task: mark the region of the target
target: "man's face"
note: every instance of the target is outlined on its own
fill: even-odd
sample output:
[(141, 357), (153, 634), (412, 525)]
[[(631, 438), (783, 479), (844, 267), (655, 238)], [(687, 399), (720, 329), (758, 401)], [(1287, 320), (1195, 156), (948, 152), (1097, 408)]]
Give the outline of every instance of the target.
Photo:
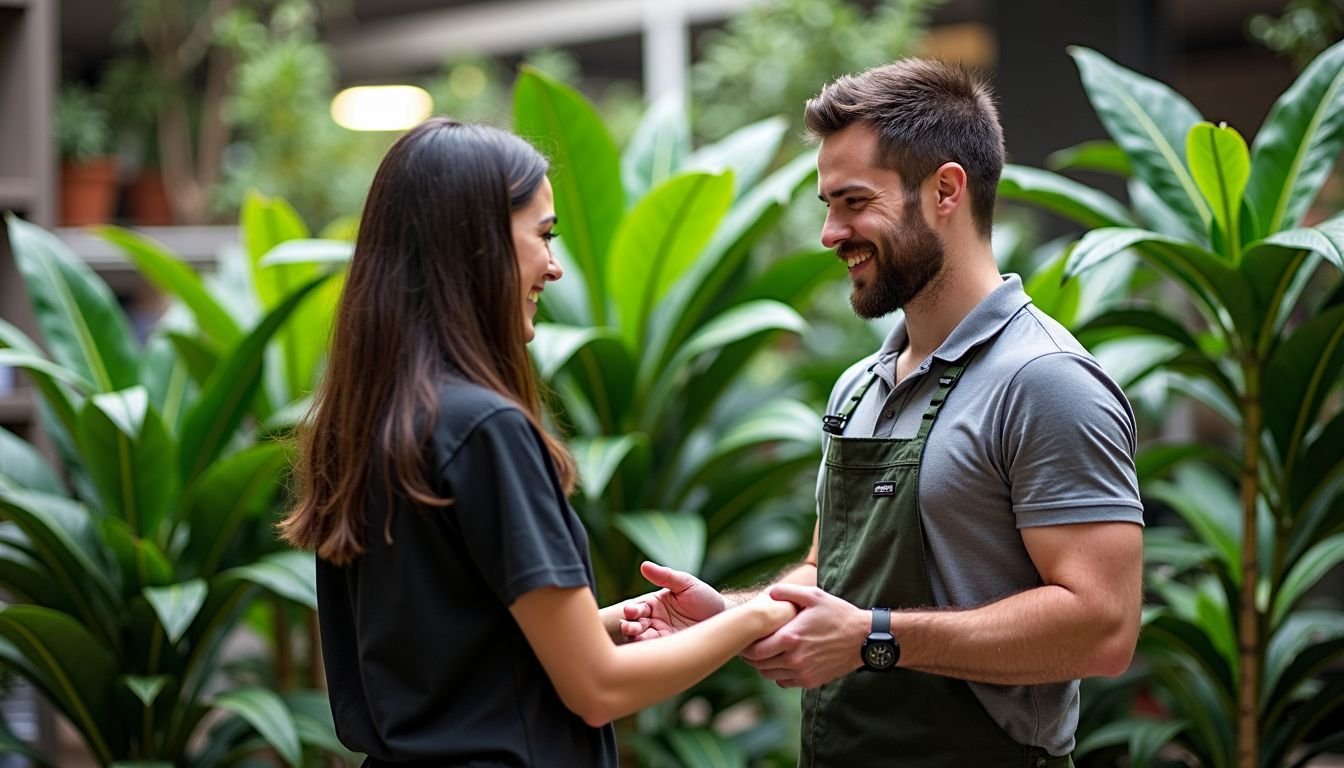
[(847, 266), (852, 284), (851, 303), (856, 314), (867, 319), (881, 317), (903, 307), (920, 294), (942, 268), (945, 255), (943, 243), (924, 218), (918, 194), (907, 199), (898, 172), (875, 165), (878, 138), (872, 128), (862, 123), (849, 126), (823, 140), (818, 158), (820, 196), (829, 208), (821, 239), (823, 246), (835, 249), (838, 256)]

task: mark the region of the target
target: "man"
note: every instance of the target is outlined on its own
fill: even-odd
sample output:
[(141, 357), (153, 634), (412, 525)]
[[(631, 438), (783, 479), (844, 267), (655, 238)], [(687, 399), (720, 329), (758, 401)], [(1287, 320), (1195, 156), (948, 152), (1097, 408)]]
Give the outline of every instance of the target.
[[(821, 239), (848, 267), (855, 313), (872, 319), (903, 308), (904, 315), (876, 354), (854, 365), (836, 382), (824, 422), (828, 434), (818, 485), (818, 524), (809, 556), (770, 588), (772, 596), (799, 604), (798, 617), (742, 654), (767, 678), (804, 691), (801, 766), (1068, 766), (1078, 717), (1078, 678), (1123, 673), (1136, 646), (1141, 600), (1141, 511), (1133, 462), (1135, 435), (1132, 412), (1122, 392), (1065, 329), (1031, 305), (1017, 276), (1000, 276), (989, 244), (1004, 142), (991, 95), (984, 85), (956, 68), (925, 60), (904, 60), (829, 84), (806, 108), (806, 127), (819, 141), (819, 190), (828, 212)], [(639, 639), (665, 634), (737, 603), (688, 575), (647, 563), (645, 575), (665, 590), (626, 610), (625, 634)]]

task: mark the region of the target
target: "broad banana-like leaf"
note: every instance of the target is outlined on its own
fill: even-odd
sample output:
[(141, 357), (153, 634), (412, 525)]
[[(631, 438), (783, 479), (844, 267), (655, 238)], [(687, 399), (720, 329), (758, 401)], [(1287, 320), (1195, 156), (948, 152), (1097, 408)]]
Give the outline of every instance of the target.
[(250, 402), (260, 383), (267, 344), (307, 295), (329, 277), (323, 274), (289, 294), (265, 316), (240, 344), (228, 352), (223, 361), (204, 386), (200, 398), (187, 414), (182, 435), (180, 461), (182, 477), (189, 484), (216, 459), (240, 424)]
[(614, 329), (602, 328), (583, 328), (550, 324), (537, 324), (535, 338), (529, 346), (544, 380), (554, 383), (562, 373), (571, 376), (579, 391), (597, 415), (605, 432), (615, 432), (624, 419), (630, 405), (633, 392), (635, 365), (631, 352)]
[(763, 299), (780, 301), (801, 312), (813, 293), (826, 279), (833, 269), (839, 276), (839, 264), (832, 250), (810, 250), (797, 253), (770, 262), (762, 273), (745, 286), (732, 300), (735, 305)]
[(1209, 207), (1222, 235), (1225, 246), (1231, 250), (1233, 264), (1239, 262), (1240, 244), (1239, 214), (1242, 204), (1242, 197), (1250, 172), (1250, 157), (1245, 141), (1234, 128), (1201, 121), (1191, 127), (1186, 138), (1186, 152), (1192, 176)]
[(302, 748), (293, 715), (289, 708), (276, 692), (266, 688), (255, 687), (230, 690), (215, 697), (209, 702), (212, 707), (233, 713), (251, 725), (289, 766), (300, 766), (302, 758)]
[(138, 356), (134, 336), (124, 313), (109, 288), (55, 236), (10, 214), (6, 214), (13, 257), (25, 282), (40, 329), (54, 360), (103, 393), (133, 386), (139, 381)]
[(1212, 214), (1186, 165), (1185, 142), (1188, 130), (1202, 119), (1197, 110), (1183, 97), (1162, 83), (1119, 66), (1095, 51), (1077, 46), (1068, 48), (1079, 69), (1085, 91), (1104, 127), (1130, 158), (1135, 176), (1149, 186), (1166, 205), (1197, 232), (1207, 232)]
[(284, 478), (292, 455), (290, 446), (277, 442), (266, 442), (243, 450), (214, 462), (188, 490), (181, 506), (181, 517), (174, 523), (187, 525), (190, 536), (177, 560), (195, 573), (209, 577), (225, 564), (225, 556), (239, 529), (246, 521), (260, 518), (270, 511), (276, 494), (282, 490)]
[(685, 159), (690, 151), (691, 138), (684, 97), (680, 92), (669, 92), (655, 102), (644, 114), (621, 158), (621, 173), (628, 204), (633, 205), (652, 189), (660, 185), (681, 170)]
[(1257, 235), (1262, 237), (1297, 226), (1328, 176), (1344, 145), (1344, 43), (1337, 43), (1316, 58), (1278, 99), (1255, 137), (1252, 147), (1252, 169), (1246, 195), (1258, 223)]
[(514, 129), (550, 157), (555, 206), (566, 248), (585, 278), (593, 324), (607, 325), (607, 315), (603, 299), (609, 295), (605, 287), (608, 255), (617, 226), (624, 216), (624, 191), (621, 183), (620, 158), (614, 140), (590, 103), (579, 92), (525, 65), (514, 86)]
[(744, 462), (743, 455), (761, 450), (764, 446), (782, 443), (796, 443), (819, 455), (820, 449), (820, 422), (817, 413), (810, 407), (798, 401), (789, 399), (775, 399), (750, 412), (731, 426), (717, 439), (699, 467), (683, 484), (684, 491), (688, 491), (716, 474), (733, 472)]
[(1068, 251), (1066, 250), (1027, 280), (1024, 289), (1036, 307), (1066, 327), (1073, 327), (1078, 314), (1081, 297), (1081, 281), (1075, 280), (1064, 281), (1064, 272), (1068, 258)]
[(148, 587), (143, 590), (143, 594), (156, 615), (170, 643), (175, 644), (180, 640), (196, 617), (205, 601), (208, 590), (206, 582), (198, 578), (175, 584), (158, 587)]
[(740, 128), (714, 144), (704, 146), (689, 155), (682, 164), (682, 170), (699, 170), (716, 174), (730, 169), (733, 173), (736, 198), (756, 184), (779, 152), (780, 145), (788, 127), (788, 121), (778, 115)]
[(1089, 228), (1102, 227), (1133, 227), (1137, 224), (1127, 210), (1111, 197), (1093, 188), (1056, 173), (1020, 165), (1009, 164), (1004, 167), (998, 187), (998, 196), (1003, 199), (1031, 203), (1061, 215)]
[[(606, 499), (609, 487), (621, 466), (633, 456), (647, 455), (649, 448), (647, 435), (640, 433), (629, 433), (615, 437), (577, 438), (570, 441), (570, 449), (579, 468), (581, 487), (585, 496), (592, 500)], [(622, 498), (630, 498), (626, 489), (615, 488), (611, 490)], [(624, 508), (621, 504), (610, 504), (614, 508)]]
[(231, 345), (241, 338), (242, 333), (236, 321), (228, 311), (207, 289), (198, 273), (159, 243), (138, 233), (120, 227), (106, 226), (95, 230), (100, 237), (118, 247), (145, 278), (163, 293), (177, 298), (192, 312), (198, 326), (205, 335), (221, 346)]
[(614, 237), (607, 267), (606, 284), (617, 309), (622, 335), (633, 350), (644, 342), (649, 314), (697, 258), (710, 239), (731, 204), (732, 176), (689, 173), (675, 177), (656, 188), (641, 200), (622, 221)]
[(164, 468), (176, 466), (177, 445), (157, 411), (149, 404), (148, 393), (143, 386), (138, 385), (125, 390), (95, 395), (86, 402), (79, 416), (78, 445), (85, 465), (99, 490), (102, 508), (108, 513), (126, 521), (137, 536), (159, 541), (164, 521), (179, 499), (181, 486), (177, 473)]
[(669, 511), (638, 511), (622, 513), (615, 517), (613, 525), (623, 533), (650, 559), (660, 564), (690, 573), (698, 573), (702, 564), (706, 539), (704, 519), (695, 514)]
[(117, 661), (112, 651), (78, 622), (66, 615), (40, 606), (0, 604), (0, 658), (23, 672), (69, 720), (79, 732), (95, 757), (105, 763), (113, 759), (112, 747), (119, 741), (119, 721), (112, 709), (112, 691), (117, 670)]

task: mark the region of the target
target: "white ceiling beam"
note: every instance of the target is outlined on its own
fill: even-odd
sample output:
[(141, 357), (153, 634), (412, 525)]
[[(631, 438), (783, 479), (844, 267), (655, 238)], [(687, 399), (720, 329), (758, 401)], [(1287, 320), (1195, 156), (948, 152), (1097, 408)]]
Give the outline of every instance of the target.
[[(351, 32), (335, 35), (330, 40), (339, 69), (345, 77), (357, 80), (369, 80), (433, 68), (456, 54), (510, 55), (542, 47), (562, 46), (643, 33), (648, 15), (645, 0), (506, 0), (405, 15), (395, 19), (365, 24)], [(762, 0), (680, 0), (686, 23), (716, 21)]]

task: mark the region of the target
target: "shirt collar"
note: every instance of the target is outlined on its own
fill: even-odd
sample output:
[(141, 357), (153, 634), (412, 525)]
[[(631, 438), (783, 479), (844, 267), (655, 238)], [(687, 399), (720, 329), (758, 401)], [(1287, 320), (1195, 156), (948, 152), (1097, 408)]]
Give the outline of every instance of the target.
[[(965, 316), (948, 337), (935, 351), (931, 357), (950, 364), (963, 358), (974, 348), (992, 338), (1025, 306), (1032, 300), (1023, 290), (1021, 278), (1015, 274), (1002, 275), (1003, 283), (987, 296), (969, 313)], [(894, 368), (896, 356), (905, 348), (908, 338), (905, 319), (903, 314), (887, 336), (878, 354), (877, 363), (883, 369)]]

